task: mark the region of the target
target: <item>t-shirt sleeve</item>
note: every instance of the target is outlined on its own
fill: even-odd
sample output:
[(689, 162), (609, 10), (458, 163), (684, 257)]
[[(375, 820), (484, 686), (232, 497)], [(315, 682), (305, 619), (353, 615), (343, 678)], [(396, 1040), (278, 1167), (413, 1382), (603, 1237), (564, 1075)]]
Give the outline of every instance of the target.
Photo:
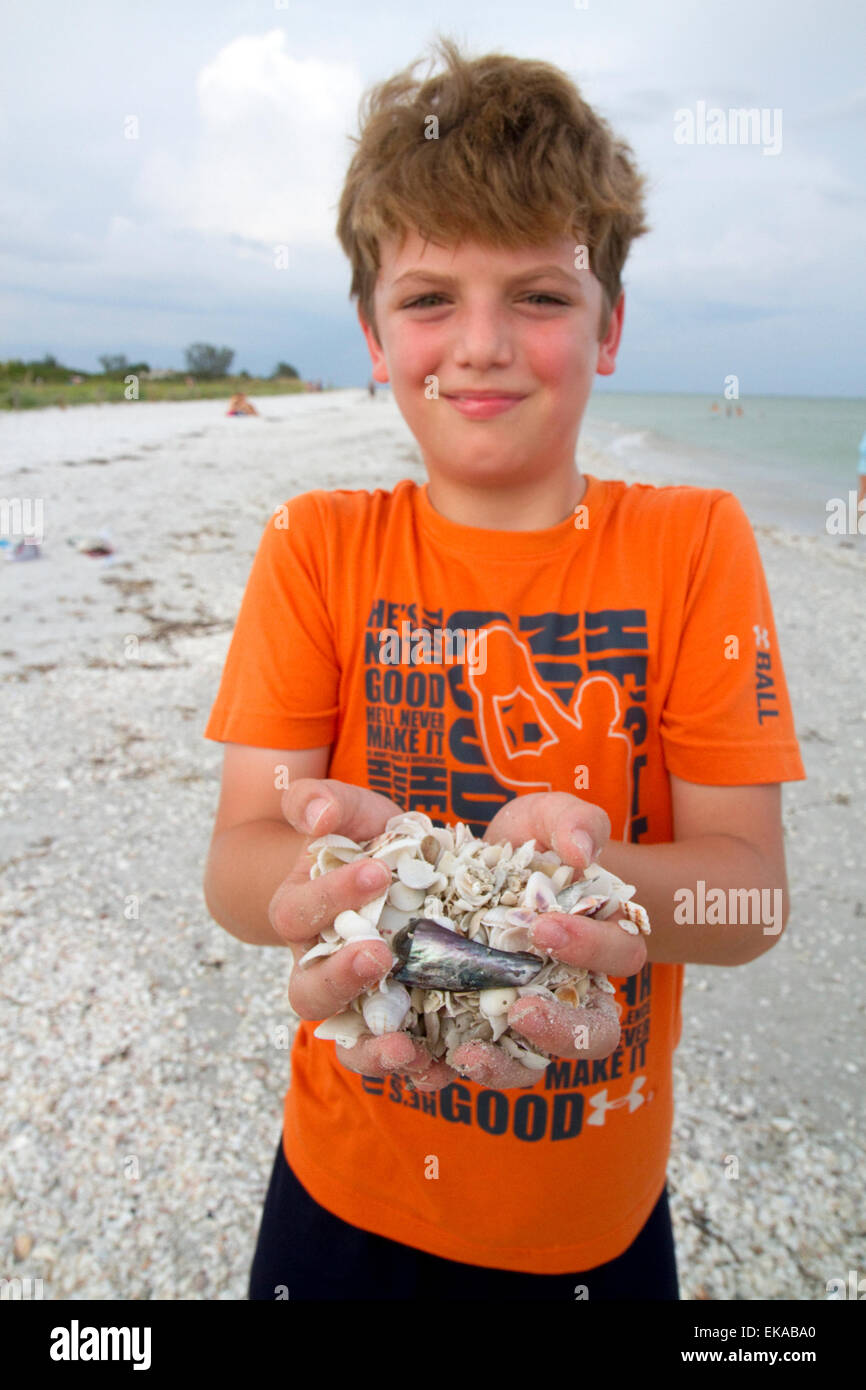
[(326, 605), (324, 526), (313, 494), (306, 493), (277, 509), (266, 525), (255, 556), (204, 737), (218, 741), (280, 749), (304, 749), (332, 743), (337, 723), (339, 672), (331, 620)]
[(661, 716), (660, 733), (668, 771), (684, 780), (709, 785), (737, 785), (802, 780), (806, 775), (800, 754), (765, 575), (753, 529), (739, 500), (731, 492), (722, 492), (712, 501), (703, 541), (685, 599), (679, 648)]

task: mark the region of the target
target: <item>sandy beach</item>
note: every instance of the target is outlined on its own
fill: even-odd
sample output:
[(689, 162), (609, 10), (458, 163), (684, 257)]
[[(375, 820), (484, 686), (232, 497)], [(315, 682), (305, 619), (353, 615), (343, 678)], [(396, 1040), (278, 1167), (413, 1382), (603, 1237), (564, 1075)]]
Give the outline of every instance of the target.
[[(222, 749), (202, 737), (254, 552), (268, 516), (283, 500), (314, 487), (391, 488), (402, 476), (425, 480), (417, 448), (393, 401), (359, 389), (255, 400), (261, 418), (226, 418), (222, 402), (141, 403), (21, 412), (0, 416), (3, 496), (45, 499), (41, 558), (12, 564), (0, 549), (0, 924), (2, 928), (1, 1277), (40, 1279), (45, 1299), (243, 1299), (290, 1068), (286, 1040), (289, 952), (244, 946), (211, 921), (200, 886), (218, 793)], [(792, 915), (779, 946), (745, 968), (686, 967), (683, 1038), (676, 1054), (677, 1112), (669, 1180), (682, 1299), (825, 1300), (827, 1280), (866, 1274), (866, 1233), (862, 1216), (865, 966), (855, 947), (866, 924), (863, 835), (866, 657), (861, 631), (866, 555), (863, 548), (756, 524), (808, 780), (783, 789)], [(586, 441), (579, 452), (586, 473), (662, 484), (679, 479), (624, 469)], [(115, 552), (104, 559), (83, 555), (68, 541), (104, 532)]]

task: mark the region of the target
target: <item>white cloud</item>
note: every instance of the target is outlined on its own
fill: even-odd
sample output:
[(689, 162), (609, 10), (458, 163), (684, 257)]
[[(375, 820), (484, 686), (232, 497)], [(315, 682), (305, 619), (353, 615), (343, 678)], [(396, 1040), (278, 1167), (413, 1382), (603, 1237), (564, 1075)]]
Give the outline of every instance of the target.
[(352, 149), (347, 135), (355, 132), (358, 101), (362, 88), (361, 76), (353, 65), (291, 56), (285, 32), (276, 28), (263, 35), (236, 37), (200, 73), (196, 83), (199, 117), (198, 128), (187, 151), (162, 150), (146, 155), (136, 192), (150, 211), (186, 229), (240, 237), (270, 247), (282, 243), (333, 245), (337, 198)]

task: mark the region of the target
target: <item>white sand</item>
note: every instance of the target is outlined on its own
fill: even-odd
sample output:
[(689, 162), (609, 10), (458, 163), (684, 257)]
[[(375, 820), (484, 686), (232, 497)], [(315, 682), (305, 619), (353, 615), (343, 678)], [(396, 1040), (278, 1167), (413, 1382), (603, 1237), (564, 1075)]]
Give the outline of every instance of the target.
[[(200, 884), (217, 798), (221, 748), (202, 737), (255, 546), (274, 506), (310, 486), (390, 487), (402, 476), (424, 477), (414, 441), (391, 400), (345, 391), (257, 400), (263, 419), (228, 419), (221, 401), (101, 406), (0, 415), (3, 496), (44, 498), (44, 553), (38, 561), (0, 564), (0, 923), (2, 927), (2, 1277), (42, 1277), (45, 1298), (244, 1298), (262, 1200), (279, 1136), (288, 1059), (278, 1030), (288, 1021), (286, 953), (241, 945), (210, 920)], [(864, 966), (857, 949), (866, 917), (862, 816), (866, 727), (862, 610), (866, 561), (861, 548), (758, 529), (808, 779), (783, 791), (793, 913), (779, 946), (746, 968), (687, 967), (684, 1035), (676, 1056), (677, 1120), (669, 1173), (683, 1299), (826, 1298), (826, 1280), (866, 1269), (861, 1206)], [(66, 539), (107, 530), (117, 551), (107, 562), (77, 554)], [(603, 476), (636, 478), (582, 445), (582, 467)], [(725, 1178), (729, 1154), (738, 1158), (739, 1178)]]

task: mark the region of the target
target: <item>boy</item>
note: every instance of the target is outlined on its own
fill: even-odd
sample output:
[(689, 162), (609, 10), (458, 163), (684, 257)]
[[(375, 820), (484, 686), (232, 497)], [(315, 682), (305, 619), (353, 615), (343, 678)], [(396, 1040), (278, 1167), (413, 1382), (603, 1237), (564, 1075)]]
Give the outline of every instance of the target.
[[(261, 538), (206, 736), (226, 742), (222, 788), (204, 886), (209, 911), (230, 933), (255, 944), (289, 944), (296, 962), (338, 912), (378, 898), (386, 875), (362, 881), (363, 860), (311, 881), (306, 843), (325, 832), (369, 839), (400, 809), (422, 811), (439, 825), (461, 820), (490, 841), (533, 839), (579, 869), (594, 859), (633, 885), (653, 924), (646, 942), (611, 923), (550, 913), (538, 918), (533, 937), (564, 960), (609, 974), (617, 986), (616, 1004), (598, 991), (577, 1011), (523, 997), (509, 1010), (509, 1024), (555, 1060), (539, 1075), (490, 1044), (468, 1043), (447, 1067), (402, 1033), (340, 1046), (314, 1038), (314, 1027), (391, 969), (386, 945), (364, 941), (292, 971), (289, 1000), (299, 1016), (283, 1125), (249, 1286), (251, 1298), (678, 1298), (665, 1180), (673, 1113), (672, 1053), (680, 1038), (683, 962), (742, 965), (775, 944), (788, 916), (779, 782), (804, 777), (760, 557), (743, 508), (726, 490), (632, 485), (580, 475), (574, 450), (595, 373), (613, 373), (625, 309), (620, 277), (631, 239), (643, 233), (642, 181), (621, 144), (555, 67), (496, 55), (468, 62), (444, 40), (445, 72), (417, 84), (408, 69), (372, 91), (342, 195), (338, 225), (377, 382), (387, 382), (424, 455), (427, 485), (402, 480), (392, 491), (311, 490), (278, 511)], [(485, 633), (484, 663), (383, 664), (381, 638), (407, 628)], [(747, 889), (777, 908), (770, 923), (679, 908), (678, 904)], [(589, 1025), (589, 1047), (575, 1048), (575, 1023)]]

